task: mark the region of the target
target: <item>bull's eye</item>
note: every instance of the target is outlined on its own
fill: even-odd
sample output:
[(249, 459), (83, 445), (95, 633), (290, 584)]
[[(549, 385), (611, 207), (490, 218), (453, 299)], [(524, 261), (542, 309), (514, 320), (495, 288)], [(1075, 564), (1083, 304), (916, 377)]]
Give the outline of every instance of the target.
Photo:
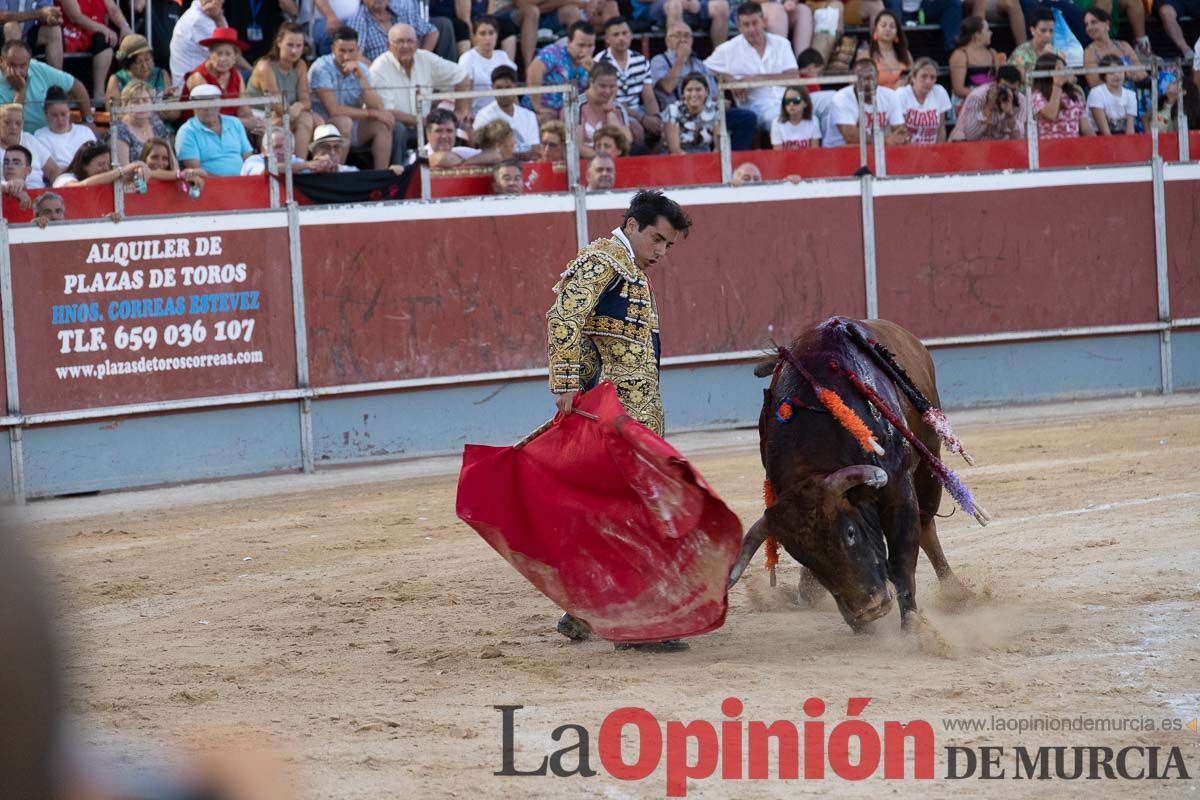
[(855, 542), (856, 536), (856, 530), (854, 525), (849, 525), (846, 530), (845, 536), (847, 544), (852, 546)]

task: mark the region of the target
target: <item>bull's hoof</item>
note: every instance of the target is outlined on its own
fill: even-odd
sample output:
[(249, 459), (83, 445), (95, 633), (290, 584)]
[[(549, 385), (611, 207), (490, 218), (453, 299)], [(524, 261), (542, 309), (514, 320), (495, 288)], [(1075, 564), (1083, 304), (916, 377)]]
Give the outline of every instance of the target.
[(902, 628), (905, 632), (915, 636), (919, 650), (923, 653), (944, 658), (953, 658), (953, 649), (949, 642), (929, 621), (921, 611), (914, 609), (902, 614)]
[(592, 636), (591, 629), (586, 623), (566, 613), (565, 612), (556, 625), (556, 631), (573, 642), (579, 642), (589, 640)]
[(937, 601), (938, 608), (947, 612), (960, 612), (981, 605), (982, 601), (979, 595), (970, 589), (953, 573), (949, 573), (940, 580)]

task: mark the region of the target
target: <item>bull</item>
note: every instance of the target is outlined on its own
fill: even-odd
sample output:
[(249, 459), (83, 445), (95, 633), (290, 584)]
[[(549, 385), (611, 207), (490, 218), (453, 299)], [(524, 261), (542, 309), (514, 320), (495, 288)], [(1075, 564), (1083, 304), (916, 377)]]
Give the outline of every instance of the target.
[[(775, 500), (748, 532), (728, 582), (731, 588), (768, 535), (806, 569), (804, 581), (813, 578), (832, 594), (844, 619), (856, 633), (891, 610), (893, 600), (898, 601), (902, 627), (908, 628), (918, 620), (915, 574), (919, 548), (927, 554), (943, 589), (960, 601), (972, 596), (950, 569), (937, 535), (935, 517), (941, 501), (942, 486), (912, 445), (870, 405), (834, 364), (845, 365), (876, 393), (936, 457), (940, 450), (939, 436), (875, 357), (846, 334), (850, 324), (890, 350), (922, 395), (939, 407), (934, 368), (929, 353), (915, 336), (894, 323), (881, 320), (859, 321), (833, 318), (800, 335), (791, 345), (791, 355), (817, 382), (834, 391), (867, 424), (885, 454), (866, 454), (856, 439), (819, 403), (812, 385), (788, 360), (761, 362), (755, 374), (774, 374), (772, 386), (765, 390), (759, 425), (761, 459)], [(789, 420), (777, 412), (783, 400), (788, 400), (793, 413)]]

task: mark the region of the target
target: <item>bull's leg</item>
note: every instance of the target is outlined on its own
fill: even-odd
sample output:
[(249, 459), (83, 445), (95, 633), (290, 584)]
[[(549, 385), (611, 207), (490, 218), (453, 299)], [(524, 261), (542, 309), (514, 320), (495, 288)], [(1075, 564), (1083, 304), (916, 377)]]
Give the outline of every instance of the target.
[(977, 600), (975, 593), (966, 587), (952, 570), (944, 554), (936, 530), (936, 520), (930, 517), (922, 519), (921, 524), (920, 544), (934, 569), (939, 581), (939, 603), (949, 610), (958, 609)]
[(917, 503), (910, 490), (897, 498), (897, 502), (889, 509), (885, 509), (882, 518), (884, 532), (888, 545), (888, 575), (896, 591), (902, 626), (907, 629), (916, 621), (917, 613), (915, 572), (920, 550), (921, 525)]

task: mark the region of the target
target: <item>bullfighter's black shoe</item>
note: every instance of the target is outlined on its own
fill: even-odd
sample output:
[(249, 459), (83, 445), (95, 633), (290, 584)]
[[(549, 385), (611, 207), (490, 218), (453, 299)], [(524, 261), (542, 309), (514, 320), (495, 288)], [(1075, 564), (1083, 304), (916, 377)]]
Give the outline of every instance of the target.
[(641, 652), (654, 653), (671, 653), (689, 650), (690, 646), (687, 642), (680, 639), (672, 639), (657, 642), (637, 643), (616, 643), (615, 648), (619, 651), (633, 650)]
[(580, 642), (590, 639), (592, 635), (590, 628), (585, 622), (574, 617), (567, 613), (564, 613), (556, 625), (557, 632), (574, 642)]

